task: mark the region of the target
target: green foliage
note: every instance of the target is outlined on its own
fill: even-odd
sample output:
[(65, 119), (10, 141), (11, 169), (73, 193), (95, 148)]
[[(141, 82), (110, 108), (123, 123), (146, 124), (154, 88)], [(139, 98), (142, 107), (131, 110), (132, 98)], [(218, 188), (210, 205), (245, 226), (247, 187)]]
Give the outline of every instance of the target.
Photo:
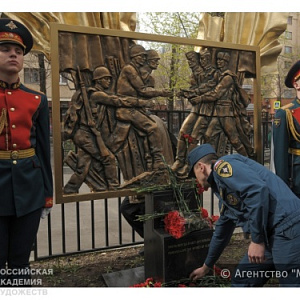
[[(188, 65), (185, 53), (193, 50), (192, 46), (176, 44), (172, 44), (153, 42), (142, 42), (146, 49), (154, 49), (160, 54), (160, 64), (157, 70), (152, 73), (155, 79), (155, 88), (164, 88), (172, 90), (174, 95), (172, 100), (177, 100), (176, 91), (189, 88), (190, 82), (190, 77), (191, 71)], [(200, 13), (192, 13), (160, 12), (151, 12), (147, 13), (138, 13), (138, 25), (137, 27), (140, 32), (163, 35), (190, 38), (196, 38), (198, 33), (199, 21)]]

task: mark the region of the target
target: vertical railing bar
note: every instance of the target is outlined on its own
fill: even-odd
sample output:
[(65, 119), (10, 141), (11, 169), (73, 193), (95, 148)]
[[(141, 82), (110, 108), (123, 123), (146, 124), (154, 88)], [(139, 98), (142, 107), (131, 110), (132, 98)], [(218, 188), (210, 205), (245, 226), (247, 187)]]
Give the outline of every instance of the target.
[(51, 223), (51, 214), (49, 214), (47, 218), (47, 224), (48, 240), (48, 248), (49, 256), (51, 256), (53, 254), (52, 249), (52, 238)]
[(65, 205), (63, 202), (61, 205), (61, 216), (62, 232), (62, 252), (65, 253), (66, 253), (66, 236), (65, 231), (66, 233), (65, 218)]
[(122, 245), (123, 243), (123, 241), (122, 236), (123, 238), (122, 231), (122, 217), (120, 209), (121, 205), (121, 199), (122, 198), (118, 197), (118, 221), (119, 237), (119, 244)]
[(109, 246), (109, 240), (108, 225), (108, 202), (107, 200), (109, 199), (105, 198), (104, 201), (105, 218), (105, 236), (106, 246)]
[(95, 247), (95, 213), (94, 204), (94, 200), (91, 200), (91, 231), (92, 245), (92, 249), (96, 248)]
[(81, 248), (81, 244), (80, 227), (80, 202), (76, 202), (76, 223), (77, 227), (76, 225), (77, 231), (77, 249), (79, 252)]

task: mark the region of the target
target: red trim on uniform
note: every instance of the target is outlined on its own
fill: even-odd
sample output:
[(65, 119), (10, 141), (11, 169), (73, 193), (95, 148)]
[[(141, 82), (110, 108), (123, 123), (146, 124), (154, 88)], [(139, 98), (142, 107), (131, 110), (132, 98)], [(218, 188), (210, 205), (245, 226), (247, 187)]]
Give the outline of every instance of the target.
[(53, 205), (53, 197), (48, 197), (45, 199), (45, 203), (44, 207), (47, 208), (51, 208)]
[(299, 108), (293, 109), (291, 111), (293, 116), (297, 121), (300, 125), (300, 106)]
[(0, 41), (15, 42), (16, 42), (23, 46), (22, 47), (26, 48), (26, 46), (25, 46), (21, 37), (21, 36), (15, 33), (9, 32), (0, 32)]

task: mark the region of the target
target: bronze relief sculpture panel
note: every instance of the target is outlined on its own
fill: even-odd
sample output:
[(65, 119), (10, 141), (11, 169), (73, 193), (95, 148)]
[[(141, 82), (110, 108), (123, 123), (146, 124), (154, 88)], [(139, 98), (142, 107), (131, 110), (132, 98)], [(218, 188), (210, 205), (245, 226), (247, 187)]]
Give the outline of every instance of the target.
[[(230, 143), (238, 153), (254, 158), (259, 145), (250, 143), (250, 135), (259, 127), (248, 122), (246, 112), (246, 108), (250, 102), (250, 97), (241, 87), (245, 77), (257, 79), (257, 49), (242, 47), (236, 50), (234, 45), (226, 45), (219, 43), (108, 30), (101, 30), (78, 27), (62, 26), (55, 24), (52, 38), (57, 50), (59, 60), (55, 61), (55, 50), (52, 56), (52, 71), (68, 73), (73, 82), (75, 90), (66, 112), (63, 115), (60, 107), (59, 95), (55, 89), (56, 75), (53, 75), (53, 115), (54, 125), (61, 124), (60, 128), (54, 129), (55, 157), (62, 162), (55, 167), (58, 202), (78, 201), (134, 194), (133, 188), (143, 185), (163, 185), (168, 183), (166, 167), (170, 167), (180, 179), (185, 179), (187, 174), (186, 158), (189, 151), (199, 143), (211, 143), (220, 155), (225, 154)], [(182, 58), (182, 63), (188, 64), (190, 72), (187, 87), (176, 91), (158, 88), (154, 75), (160, 63), (160, 53), (149, 46), (144, 46), (143, 41), (184, 44), (190, 47), (201, 45), (200, 52), (186, 51)], [(179, 131), (174, 154), (170, 133), (163, 120), (151, 113), (153, 101), (156, 97), (172, 99), (187, 98), (191, 108)], [(70, 140), (75, 148), (63, 157), (60, 144)], [(90, 193), (82, 194), (78, 191), (84, 183), (89, 187)], [(72, 171), (70, 176), (65, 176), (62, 166), (68, 166)]]

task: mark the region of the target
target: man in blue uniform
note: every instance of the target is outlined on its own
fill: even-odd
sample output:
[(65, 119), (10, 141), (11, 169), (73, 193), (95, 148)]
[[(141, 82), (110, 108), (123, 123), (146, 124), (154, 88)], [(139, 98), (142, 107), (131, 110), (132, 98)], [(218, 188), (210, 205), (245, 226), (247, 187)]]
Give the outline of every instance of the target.
[(274, 166), (276, 174), (284, 180), (290, 187), (295, 194), (300, 198), (300, 99), (300, 60), (292, 66), (286, 77), (285, 84), (288, 88), (294, 88), (296, 91), (296, 97), (292, 103), (288, 104), (277, 111), (274, 119), (273, 126), (274, 159)]
[[(267, 277), (275, 274), (282, 286), (300, 286), (299, 272), (300, 268), (300, 200), (279, 177), (260, 164), (239, 154), (228, 155), (217, 159), (214, 148), (209, 144), (204, 144), (191, 151), (188, 157), (190, 169), (189, 176), (195, 176), (200, 184), (205, 188), (211, 187), (213, 192), (219, 198), (220, 217), (216, 224), (215, 231), (211, 241), (208, 253), (203, 266), (194, 270), (190, 275), (191, 280), (195, 280), (206, 275), (213, 266), (230, 240), (235, 227), (239, 226), (251, 234), (251, 241), (247, 253), (240, 263), (233, 277), (233, 285), (256, 286), (265, 282)], [(270, 273), (273, 268), (273, 263), (277, 273)]]
[(53, 192), (52, 175), (50, 161), (50, 135), (48, 102), (45, 95), (26, 87), (20, 82), (19, 73), (23, 67), (24, 55), (28, 53), (32, 47), (33, 41), (31, 34), (23, 24), (10, 19), (0, 19), (0, 242), (0, 285), (26, 286), (31, 285), (29, 263), (29, 258), (32, 246), (37, 233), (41, 215), (45, 216), (51, 208), (53, 203)]

